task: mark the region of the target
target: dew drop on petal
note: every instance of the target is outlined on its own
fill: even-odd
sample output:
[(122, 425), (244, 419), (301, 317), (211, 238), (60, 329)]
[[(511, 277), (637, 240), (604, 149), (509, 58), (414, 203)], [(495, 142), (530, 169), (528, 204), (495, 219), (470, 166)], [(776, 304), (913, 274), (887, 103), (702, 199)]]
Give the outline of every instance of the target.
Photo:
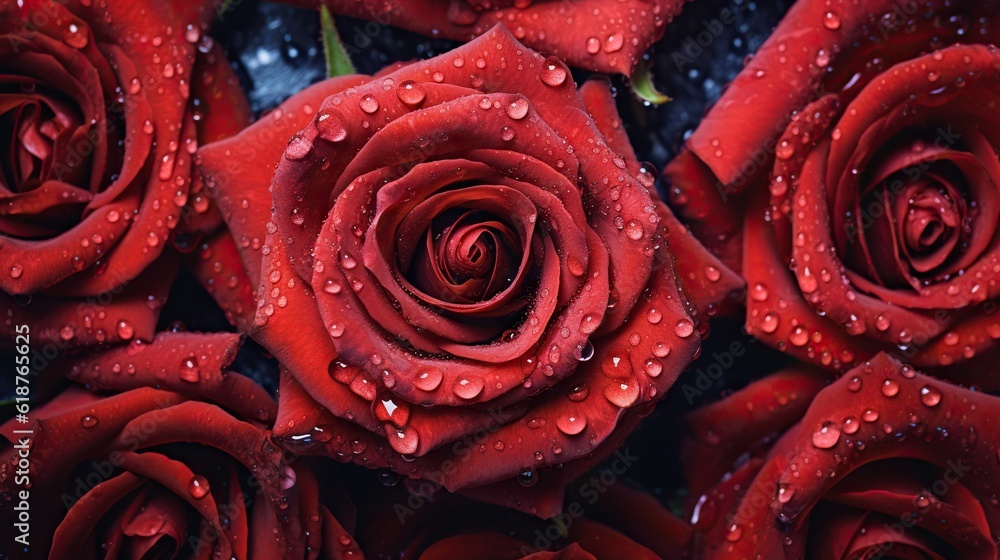
[(562, 432), (567, 435), (576, 435), (580, 433), (586, 428), (587, 420), (585, 416), (573, 414), (565, 414), (560, 416), (556, 420), (556, 427)]
[(581, 383), (570, 388), (570, 389), (567, 393), (569, 400), (573, 402), (580, 402), (584, 400), (588, 397), (589, 393), (589, 388), (585, 383)]
[(197, 383), (200, 379), (200, 372), (197, 360), (194, 356), (190, 356), (183, 359), (180, 365), (178, 372), (180, 379), (192, 383)]
[(561, 85), (565, 82), (568, 75), (568, 71), (564, 64), (556, 57), (549, 56), (542, 64), (539, 74), (541, 81), (545, 84), (552, 87), (556, 87)]
[(206, 478), (200, 475), (196, 475), (190, 480), (188, 488), (190, 495), (196, 499), (200, 499), (206, 496), (209, 491), (209, 484)]
[(407, 80), (400, 83), (396, 92), (400, 101), (409, 106), (417, 106), (425, 100), (426, 95), (422, 87), (412, 80)]
[(332, 112), (322, 112), (317, 118), (316, 125), (320, 138), (330, 142), (339, 142), (344, 140), (347, 135), (347, 130), (339, 116)]
[(116, 331), (120, 339), (124, 340), (128, 340), (132, 338), (134, 334), (134, 329), (131, 323), (125, 320), (122, 320), (117, 323), (116, 327)]
[(840, 28), (841, 24), (840, 18), (836, 13), (831, 11), (826, 11), (823, 17), (823, 25), (828, 29), (832, 30), (836, 30)]
[(779, 320), (777, 315), (773, 312), (768, 312), (761, 320), (760, 325), (760, 329), (764, 332), (769, 334), (775, 332), (778, 326)]
[(372, 114), (378, 111), (379, 107), (379, 102), (374, 96), (370, 94), (365, 94), (359, 101), (359, 106), (365, 113)]
[(812, 444), (819, 449), (828, 449), (836, 445), (839, 440), (841, 434), (840, 429), (835, 423), (827, 421), (822, 424), (812, 435)]
[(538, 483), (538, 476), (536, 471), (530, 469), (520, 472), (517, 478), (520, 485), (524, 487), (531, 487)]
[(429, 366), (421, 369), (414, 379), (413, 383), (416, 388), (422, 391), (433, 391), (439, 386), (443, 378), (443, 374), (441, 370), (433, 366)]
[(675, 325), (675, 333), (678, 337), (685, 338), (689, 337), (694, 331), (694, 325), (691, 320), (685, 319), (679, 319)]
[(523, 97), (516, 97), (505, 107), (505, 111), (508, 116), (515, 120), (523, 119), (527, 115), (529, 107), (528, 101)]
[(853, 416), (849, 416), (844, 419), (842, 423), (842, 432), (846, 434), (853, 434), (857, 432), (860, 426), (857, 418)]
[(920, 399), (923, 404), (928, 407), (935, 407), (940, 403), (942, 396), (941, 392), (937, 389), (928, 385), (922, 388), (920, 392)]
[(898, 382), (890, 379), (885, 379), (881, 387), (882, 394), (889, 398), (893, 397), (897, 395), (900, 388)]
[(476, 398), (483, 390), (485, 383), (483, 379), (477, 376), (461, 377), (453, 386), (453, 390), (456, 395), (463, 399), (470, 400)]
[(863, 383), (862, 379), (858, 376), (853, 376), (848, 382), (847, 388), (852, 392), (858, 392), (862, 387)]
[(603, 392), (606, 399), (613, 404), (621, 408), (625, 408), (629, 407), (637, 401), (639, 396), (639, 389), (638, 384), (631, 380), (625, 381), (616, 381), (611, 383), (606, 386)]

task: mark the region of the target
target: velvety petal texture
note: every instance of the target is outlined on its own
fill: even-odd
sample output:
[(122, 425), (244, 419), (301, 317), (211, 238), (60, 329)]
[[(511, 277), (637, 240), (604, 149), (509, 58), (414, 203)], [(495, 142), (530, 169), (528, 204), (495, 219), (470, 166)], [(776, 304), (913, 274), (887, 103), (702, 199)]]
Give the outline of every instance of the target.
[[(272, 442), (268, 425), (275, 419), (276, 403), (258, 383), (228, 369), (240, 344), (240, 335), (166, 332), (149, 343), (138, 342), (77, 358), (67, 370), (67, 376), (87, 389), (73, 386), (31, 410), (29, 424), (11, 419), (1, 427), (0, 495), (9, 503), (27, 490), (32, 506), (31, 557), (47, 558), (237, 558), (329, 559), (362, 558), (359, 548), (321, 499), (333, 482), (319, 480), (338, 465), (297, 459)], [(0, 517), (6, 523), (14, 523), (14, 510), (5, 507)], [(21, 468), (26, 448), (29, 459)]]
[[(205, 196), (200, 179), (192, 179), (192, 160), (199, 143), (220, 139), (241, 129), (248, 121), (247, 104), (228, 62), (206, 32), (215, 12), (209, 3), (117, 2), (98, 6), (89, 1), (28, 0), (0, 5), (0, 148), (0, 290), (18, 301), (16, 311), (31, 318), (41, 339), (70, 347), (152, 336), (158, 314), (161, 286), (167, 285), (175, 273), (160, 262), (177, 263), (166, 254), (180, 231), (196, 233), (215, 229), (221, 221)], [(102, 326), (93, 326), (94, 318), (72, 308), (100, 301)], [(147, 311), (132, 309), (136, 290), (150, 296)], [(155, 279), (143, 278), (146, 271), (160, 265)]]
[[(293, 5), (316, 8), (325, 4), (333, 13), (370, 20), (372, 25), (392, 25), (425, 34), (463, 41), (470, 41), (488, 32), (497, 24), (504, 24), (517, 39), (530, 48), (556, 56), (574, 66), (598, 72), (630, 75), (650, 46), (663, 36), (666, 26), (683, 8), (685, 0), (628, 0), (613, 2), (598, 0), (575, 0), (571, 2), (556, 0), (427, 0), (389, 3), (377, 0), (284, 0)], [(367, 27), (354, 36), (346, 35), (348, 53), (364, 49), (371, 40)]]
[[(704, 432), (693, 434), (687, 447), (692, 457), (708, 457), (712, 448), (733, 458), (742, 448), (743, 458), (731, 462), (725, 474), (712, 483), (696, 462), (689, 463), (698, 497), (692, 499), (692, 522), (695, 527), (694, 558), (943, 558), (994, 559), (997, 555), (997, 539), (1000, 534), (1000, 508), (997, 504), (1000, 437), (992, 420), (1000, 411), (1000, 398), (962, 388), (925, 375), (881, 353), (818, 391), (802, 370), (790, 370), (767, 377), (690, 417), (692, 427), (704, 420), (746, 416), (749, 404), (779, 406), (774, 415), (751, 412), (746, 426), (720, 437)], [(788, 397), (813, 398), (806, 411)]]
[[(285, 367), (275, 435), (302, 448), (415, 477), (430, 478), (452, 490), (476, 488), (483, 497), (543, 515), (558, 511), (565, 478), (604, 453), (660, 399), (699, 347), (699, 333), (692, 316), (739, 292), (742, 282), (682, 231), (663, 227), (674, 219), (655, 194), (653, 177), (636, 160), (621, 127), (606, 81), (590, 82), (578, 91), (566, 66), (555, 57), (544, 57), (523, 46), (499, 26), (457, 50), (372, 77), (348, 76), (324, 81), (296, 95), (237, 136), (203, 147), (197, 156), (209, 190), (217, 200), (250, 277), (259, 280), (253, 334)], [(678, 270), (709, 276), (688, 295), (668, 247), (676, 237), (691, 257)], [(516, 481), (521, 474), (535, 487), (528, 493)], [(487, 440), (470, 445), (462, 442), (484, 432)], [(581, 465), (552, 473), (553, 464)]]
[(964, 363), (990, 361), (997, 355), (1000, 329), (993, 314), (1000, 291), (997, 287), (1000, 202), (1000, 162), (995, 122), (1000, 94), (1000, 53), (994, 45), (1000, 38), (996, 6), (972, 2), (931, 2), (920, 9), (903, 9), (895, 2), (853, 2), (798, 1), (688, 140), (685, 151), (667, 167), (673, 204), (692, 231), (726, 263), (742, 272), (747, 284), (747, 330), (762, 340), (805, 361), (843, 372), (880, 351), (893, 352), (920, 368), (930, 368), (954, 380), (996, 387), (996, 378), (970, 380)]

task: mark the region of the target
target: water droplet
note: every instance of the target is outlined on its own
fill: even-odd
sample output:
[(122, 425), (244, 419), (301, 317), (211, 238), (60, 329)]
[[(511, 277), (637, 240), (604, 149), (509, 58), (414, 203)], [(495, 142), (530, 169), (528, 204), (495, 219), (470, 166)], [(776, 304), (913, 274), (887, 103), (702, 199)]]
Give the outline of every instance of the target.
[(505, 141), (510, 141), (514, 138), (515, 134), (514, 130), (509, 127), (505, 126), (501, 129), (501, 139)]
[(342, 285), (334, 280), (327, 280), (324, 286), (323, 291), (327, 293), (334, 294), (339, 294), (342, 290)]
[(725, 537), (727, 541), (734, 542), (739, 541), (742, 536), (742, 530), (738, 524), (732, 524), (729, 529)]
[(520, 485), (524, 487), (531, 487), (538, 483), (538, 477), (537, 473), (533, 470), (527, 470), (520, 473), (517, 478)]
[(197, 383), (200, 379), (200, 372), (197, 360), (194, 356), (190, 356), (182, 360), (178, 373), (179, 376), (182, 380), (193, 383)]
[(584, 400), (588, 397), (589, 393), (589, 388), (585, 383), (581, 383), (572, 387), (568, 392), (567, 395), (570, 401), (576, 402), (580, 402)]
[(120, 339), (124, 340), (128, 340), (132, 338), (134, 334), (134, 329), (130, 322), (122, 320), (117, 323), (116, 327), (116, 331)]
[(206, 478), (200, 475), (194, 475), (190, 481), (188, 489), (191, 496), (196, 499), (200, 499), (206, 496), (209, 491), (209, 484)]
[(675, 332), (680, 338), (685, 338), (693, 334), (694, 330), (694, 325), (691, 320), (685, 319), (679, 319), (675, 325)]
[(651, 324), (657, 324), (661, 322), (662, 318), (662, 313), (655, 308), (650, 308), (647, 313), (646, 316), (647, 321)]
[(941, 392), (935, 388), (929, 385), (923, 387), (920, 392), (920, 397), (921, 401), (925, 406), (934, 407), (940, 403), (942, 396)]
[(624, 43), (624, 39), (623, 34), (619, 33), (614, 33), (608, 37), (605, 43), (604, 48), (605, 52), (610, 53), (616, 52), (620, 50)]
[(556, 57), (552, 56), (545, 59), (539, 72), (540, 78), (543, 83), (549, 86), (556, 87), (562, 85), (565, 81), (568, 75), (568, 71), (564, 64)]
[(795, 147), (787, 140), (782, 140), (776, 149), (775, 153), (778, 159), (786, 160), (790, 158), (794, 155)]
[(857, 418), (853, 416), (849, 416), (844, 419), (842, 423), (842, 429), (843, 433), (848, 434), (853, 434), (857, 432), (860, 426)]
[(840, 429), (834, 422), (826, 421), (812, 434), (812, 444), (819, 449), (828, 449), (836, 445), (839, 440), (841, 434)]
[(417, 106), (425, 100), (426, 94), (421, 86), (412, 80), (407, 80), (400, 83), (396, 92), (400, 101), (409, 106)]
[(920, 508), (925, 508), (929, 506), (930, 502), (929, 498), (926, 495), (922, 494), (917, 496), (913, 503)]
[(847, 387), (852, 392), (858, 392), (862, 387), (863, 383), (862, 379), (858, 376), (853, 376), (849, 381)]
[(828, 29), (832, 30), (836, 30), (840, 28), (841, 24), (840, 18), (836, 13), (831, 11), (827, 11), (824, 15), (823, 20), (823, 25)]
[(887, 331), (890, 327), (890, 320), (881, 314), (876, 317), (875, 321), (875, 325), (876, 329), (882, 332)]
[(794, 489), (789, 484), (785, 483), (780, 483), (778, 486), (778, 490), (777, 499), (779, 503), (784, 504), (790, 501), (794, 493)]
[(762, 319), (760, 323), (760, 329), (764, 332), (769, 334), (775, 332), (778, 326), (779, 320), (777, 315), (773, 312), (768, 312)]
[(815, 60), (815, 64), (819, 67), (824, 68), (829, 65), (830, 59), (829, 55), (824, 49), (820, 49), (817, 53)]
[(625, 408), (629, 407), (637, 401), (639, 396), (639, 388), (637, 383), (628, 381), (608, 383), (603, 392), (606, 399), (613, 404), (621, 408)]
[(85, 428), (92, 428), (98, 424), (98, 419), (94, 416), (90, 415), (86, 415), (81, 418), (81, 425)]
[(64, 42), (71, 47), (78, 49), (82, 49), (86, 47), (88, 43), (88, 39), (87, 32), (78, 25), (72, 22), (67, 28), (67, 32), (64, 36)]
[(9, 272), (10, 277), (16, 279), (20, 277), (23, 273), (23, 265), (15, 263), (10, 267)]
[(789, 336), (789, 341), (795, 346), (800, 347), (808, 343), (809, 333), (803, 326), (800, 325), (793, 328), (793, 329)]
[(384, 486), (389, 487), (395, 486), (400, 481), (400, 477), (397, 473), (387, 470), (380, 471), (378, 476), (380, 481)]
[(453, 390), (456, 395), (463, 399), (470, 400), (476, 398), (482, 391), (485, 385), (484, 380), (477, 376), (471, 376), (464, 378), (460, 378), (453, 386)]
[(881, 387), (882, 394), (889, 398), (893, 397), (897, 395), (899, 391), (899, 386), (898, 382), (890, 379), (885, 379)]
[(815, 292), (818, 287), (818, 282), (816, 278), (812, 273), (809, 267), (805, 267), (801, 276), (799, 276), (798, 281), (801, 289), (803, 293), (808, 294)]
[(347, 135), (347, 130), (339, 116), (333, 112), (325, 111), (320, 114), (317, 118), (316, 125), (318, 132), (320, 138), (330, 142), (339, 142), (344, 140)]
[(421, 391), (433, 391), (439, 386), (443, 378), (443, 374), (441, 370), (433, 366), (427, 366), (429, 367), (422, 368), (413, 381), (414, 386)]
[(576, 435), (580, 433), (586, 428), (587, 420), (584, 415), (566, 414), (556, 418), (556, 427), (562, 432), (567, 435)]
[(750, 293), (751, 298), (755, 301), (762, 302), (768, 300), (769, 294), (767, 287), (761, 283), (755, 283), (755, 285), (751, 288)]
[(533, 429), (538, 429), (545, 426), (547, 422), (544, 418), (538, 417), (529, 420), (527, 423), (528, 428)]
[(201, 37), (201, 33), (199, 27), (192, 24), (187, 24), (184, 36), (186, 41), (193, 44), (197, 43)]
[(634, 240), (638, 240), (642, 238), (644, 234), (643, 228), (640, 222), (636, 220), (631, 220), (625, 224), (624, 230), (626, 234), (630, 239)]
[(595, 54), (599, 52), (601, 47), (600, 40), (596, 37), (591, 37), (586, 40), (586, 51), (590, 54)]
[(608, 354), (602, 361), (602, 372), (609, 377), (617, 379), (627, 378), (631, 376), (632, 372), (631, 363), (627, 357), (623, 358), (614, 354)]
[(404, 455), (411, 455), (417, 452), (419, 444), (419, 438), (416, 430), (409, 426), (407, 426), (401, 429), (398, 429), (387, 438), (394, 451)]
[(862, 414), (862, 420), (869, 423), (874, 422), (879, 418), (879, 413), (875, 410), (870, 408), (865, 410)]
[(505, 107), (505, 113), (511, 118), (515, 120), (523, 119), (528, 114), (529, 105), (528, 101), (523, 97), (517, 97)]
[(359, 101), (359, 106), (365, 113), (372, 114), (379, 110), (379, 102), (374, 96), (370, 94), (365, 94)]
[(663, 368), (662, 363), (658, 359), (654, 358), (649, 358), (643, 363), (643, 368), (647, 375), (654, 378), (659, 376), (662, 372)]
[(717, 267), (711, 266), (707, 266), (704, 270), (706, 278), (711, 282), (717, 282), (721, 277), (721, 271)]

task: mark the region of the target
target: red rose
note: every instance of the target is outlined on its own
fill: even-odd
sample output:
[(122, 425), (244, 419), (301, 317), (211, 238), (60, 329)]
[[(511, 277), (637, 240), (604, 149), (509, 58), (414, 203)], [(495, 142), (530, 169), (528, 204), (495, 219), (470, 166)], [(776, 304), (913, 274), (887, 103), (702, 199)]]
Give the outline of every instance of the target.
[[(20, 424), (12, 419), (0, 427), (1, 441), (0, 495), (6, 504), (16, 504), (22, 491), (28, 491), (31, 516), (30, 544), (25, 551), (9, 538), (2, 544), (7, 558), (31, 558), (50, 558), (91, 557), (97, 554), (106, 558), (246, 558), (250, 549), (254, 557), (269, 558), (361, 558), (360, 551), (320, 499), (319, 485), (309, 463), (295, 460), (273, 443), (262, 422), (274, 421), (275, 403), (265, 390), (250, 379), (227, 370), (239, 344), (239, 334), (162, 333), (150, 344), (138, 342), (80, 359), (69, 371), (69, 377), (106, 397), (72, 387), (29, 413), (31, 424)], [(27, 477), (18, 476), (22, 431), (31, 429)], [(15, 523), (16, 510), (5, 506), (2, 516), (5, 524)]]
[[(480, 495), (543, 515), (558, 510), (563, 480), (587, 467), (584, 458), (612, 450), (645, 409), (661, 397), (698, 348), (698, 334), (676, 285), (667, 240), (702, 281), (685, 284), (692, 300), (703, 309), (739, 284), (677, 224), (651, 188), (653, 178), (639, 170), (605, 82), (593, 81), (577, 90), (565, 65), (521, 46), (501, 27), (454, 51), (371, 78), (355, 76), (332, 79), (303, 91), (239, 135), (203, 148), (198, 157), (252, 277), (261, 279), (254, 335), (291, 373), (283, 377), (276, 434), (299, 442), (319, 429), (323, 452), (373, 467), (388, 467), (407, 476), (430, 478), (454, 491), (500, 482), (503, 491), (480, 489)], [(542, 485), (527, 491), (515, 481), (522, 472), (525, 483)], [(565, 462), (569, 466), (559, 472), (535, 472)]]
[(418, 482), (406, 492), (401, 491), (402, 484), (393, 492), (381, 488), (359, 504), (357, 537), (371, 560), (453, 560), (469, 558), (470, 550), (477, 550), (476, 557), (483, 560), (657, 560), (677, 557), (691, 536), (690, 526), (669, 513), (656, 499), (618, 483), (603, 487), (598, 483), (569, 504), (565, 513), (546, 521), (511, 510), (478, 504), (454, 495), (423, 495)]
[(554, 55), (575, 66), (599, 72), (630, 75), (645, 53), (664, 33), (667, 24), (681, 11), (686, 0), (626, 0), (615, 2), (599, 0), (448, 0), (429, 0), (392, 3), (376, 0), (285, 0), (292, 5), (315, 8), (324, 3), (334, 13), (373, 21), (344, 35), (348, 53), (366, 48), (381, 26), (392, 25), (425, 34), (463, 41), (469, 41), (485, 33), (497, 24), (504, 24), (517, 39), (532, 49)]
[(769, 344), (804, 360), (842, 371), (882, 350), (900, 352), (917, 367), (940, 367), (995, 355), (1000, 325), (992, 315), (998, 294), (998, 217), (1000, 213), (1000, 139), (994, 131), (1000, 87), (1000, 53), (991, 43), (1000, 39), (1000, 23), (993, 8), (973, 2), (833, 2), (805, 0), (796, 4), (687, 142), (688, 150), (668, 166), (676, 204), (697, 234), (731, 265), (742, 266), (748, 289), (748, 330)]
[(191, 164), (197, 145), (236, 133), (248, 120), (247, 105), (224, 56), (205, 34), (213, 8), (196, 3), (129, 2), (98, 5), (83, 0), (64, 1), (27, 0), (0, 5), (0, 34), (5, 86), (0, 93), (0, 137), (4, 147), (0, 170), (0, 286), (5, 323), (0, 331), (12, 334), (14, 324), (29, 323), (34, 339), (72, 346), (153, 337), (157, 315), (177, 264), (165, 252), (178, 231), (208, 231), (218, 225), (218, 214), (212, 211), (199, 179), (192, 179)]
[[(881, 353), (819, 391), (816, 373), (799, 368), (771, 376), (692, 414), (687, 421), (695, 433), (687, 445), (685, 462), (689, 466), (695, 558), (945, 558), (996, 559), (1000, 525), (998, 454), (1000, 439), (994, 420), (1000, 412), (1000, 398), (955, 386), (918, 373)], [(720, 454), (732, 461), (720, 474)]]

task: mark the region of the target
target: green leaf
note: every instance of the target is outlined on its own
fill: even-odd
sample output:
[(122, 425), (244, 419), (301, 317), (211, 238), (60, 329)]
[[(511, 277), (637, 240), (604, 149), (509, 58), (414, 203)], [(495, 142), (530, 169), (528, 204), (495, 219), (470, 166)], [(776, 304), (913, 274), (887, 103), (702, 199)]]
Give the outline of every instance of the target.
[(648, 64), (646, 61), (640, 61), (635, 70), (630, 78), (630, 83), (633, 93), (640, 99), (654, 105), (659, 105), (671, 101), (671, 98), (658, 91), (653, 83)]
[(322, 38), (327, 70), (327, 77), (334, 77), (355, 74), (356, 71), (344, 47), (329, 10), (325, 4), (320, 6), (320, 14), (322, 33)]
[(234, 0), (222, 0), (221, 3), (217, 3), (216, 12), (217, 17), (221, 22), (224, 18), (231, 10), (235, 8), (233, 5)]

